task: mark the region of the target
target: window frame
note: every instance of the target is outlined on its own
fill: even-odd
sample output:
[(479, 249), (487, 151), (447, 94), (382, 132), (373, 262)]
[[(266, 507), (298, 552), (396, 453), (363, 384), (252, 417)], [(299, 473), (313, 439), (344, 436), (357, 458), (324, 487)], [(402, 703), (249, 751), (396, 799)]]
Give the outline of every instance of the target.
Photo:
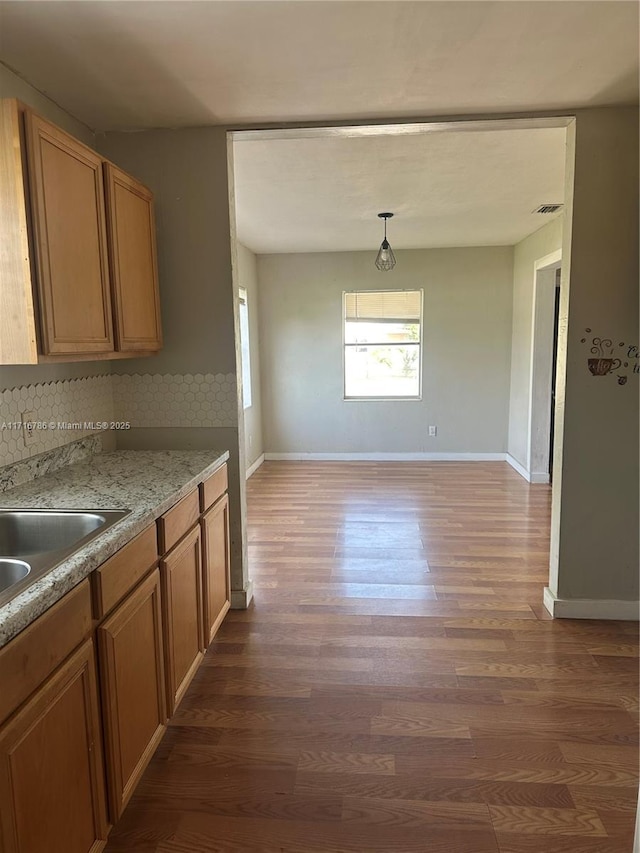
[[(424, 316), (424, 288), (419, 287), (399, 288), (363, 289), (343, 291), (342, 296), (342, 398), (344, 402), (421, 402), (423, 398), (423, 374)], [(420, 298), (419, 339), (417, 343), (419, 348), (418, 383), (418, 394), (414, 396), (347, 396), (346, 391), (346, 347), (355, 345), (346, 343), (346, 307), (347, 295), (362, 293), (398, 293), (400, 292), (419, 292)], [(395, 347), (403, 344), (390, 344)]]
[[(240, 341), (240, 353), (241, 365), (243, 410), (245, 411), (251, 408), (253, 404), (252, 373), (251, 364), (251, 345), (250, 322), (248, 290), (244, 287), (240, 286), (238, 290), (238, 325)], [(246, 312), (246, 348), (248, 357), (246, 367), (245, 364), (242, 328), (243, 328), (242, 317), (242, 313), (243, 305)], [(250, 382), (245, 383), (245, 372)], [(246, 390), (248, 384), (248, 403)]]

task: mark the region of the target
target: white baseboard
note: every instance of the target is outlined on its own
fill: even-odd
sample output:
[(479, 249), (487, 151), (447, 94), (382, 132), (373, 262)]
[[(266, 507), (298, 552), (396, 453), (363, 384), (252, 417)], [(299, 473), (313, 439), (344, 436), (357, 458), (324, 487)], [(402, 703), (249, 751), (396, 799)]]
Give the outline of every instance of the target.
[(262, 465), (265, 460), (265, 454), (263, 453), (255, 460), (253, 464), (249, 466), (246, 471), (246, 479), (248, 480), (258, 469)]
[(547, 586), (544, 590), (543, 603), (548, 612), (555, 618), (606, 620), (638, 621), (640, 616), (640, 602), (620, 600), (564, 599), (558, 599)]
[(507, 453), (506, 456), (506, 460), (511, 467), (515, 470), (528, 482), (534, 484), (548, 484), (550, 481), (550, 477), (548, 473), (542, 472), (531, 472), (529, 471), (511, 455)]
[(528, 482), (531, 482), (530, 476), (530, 472), (522, 465), (512, 456), (507, 452), (506, 457), (507, 463)]
[(505, 461), (505, 453), (466, 453), (444, 452), (365, 452), (343, 453), (315, 453), (311, 452), (291, 453), (277, 453), (269, 452), (264, 454), (266, 460), (281, 461), (426, 461)]

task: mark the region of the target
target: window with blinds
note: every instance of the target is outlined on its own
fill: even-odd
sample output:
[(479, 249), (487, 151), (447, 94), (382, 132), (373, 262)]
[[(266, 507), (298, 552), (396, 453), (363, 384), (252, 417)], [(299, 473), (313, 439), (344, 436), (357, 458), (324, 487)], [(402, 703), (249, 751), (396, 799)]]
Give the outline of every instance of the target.
[(390, 291), (361, 291), (344, 293), (344, 399), (421, 399), (422, 290), (394, 290)]

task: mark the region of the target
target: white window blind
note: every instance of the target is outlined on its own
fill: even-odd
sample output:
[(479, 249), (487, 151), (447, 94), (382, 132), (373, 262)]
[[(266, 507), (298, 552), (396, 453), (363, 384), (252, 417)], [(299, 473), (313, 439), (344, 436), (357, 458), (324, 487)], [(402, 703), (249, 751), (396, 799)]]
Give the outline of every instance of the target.
[(345, 294), (345, 320), (359, 322), (378, 321), (406, 323), (408, 322), (419, 323), (421, 311), (421, 291), (367, 291), (365, 292), (349, 292)]

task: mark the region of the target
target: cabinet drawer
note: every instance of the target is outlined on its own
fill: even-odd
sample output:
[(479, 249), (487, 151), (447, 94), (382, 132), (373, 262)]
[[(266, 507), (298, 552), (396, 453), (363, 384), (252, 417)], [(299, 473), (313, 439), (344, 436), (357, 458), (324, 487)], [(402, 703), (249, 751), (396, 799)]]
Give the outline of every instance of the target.
[(95, 617), (101, 620), (138, 582), (153, 566), (158, 558), (156, 527), (152, 524), (98, 568), (91, 575), (93, 590)]
[(200, 485), (200, 508), (203, 513), (216, 502), (228, 489), (228, 484), (227, 463), (217, 470), (202, 483)]
[(171, 509), (158, 519), (158, 529), (160, 553), (164, 556), (196, 523), (200, 513), (198, 491), (195, 490), (183, 498)]
[(90, 633), (92, 625), (90, 588), (89, 581), (85, 579), (0, 650), (0, 721), (4, 720), (26, 700), (56, 668)]

